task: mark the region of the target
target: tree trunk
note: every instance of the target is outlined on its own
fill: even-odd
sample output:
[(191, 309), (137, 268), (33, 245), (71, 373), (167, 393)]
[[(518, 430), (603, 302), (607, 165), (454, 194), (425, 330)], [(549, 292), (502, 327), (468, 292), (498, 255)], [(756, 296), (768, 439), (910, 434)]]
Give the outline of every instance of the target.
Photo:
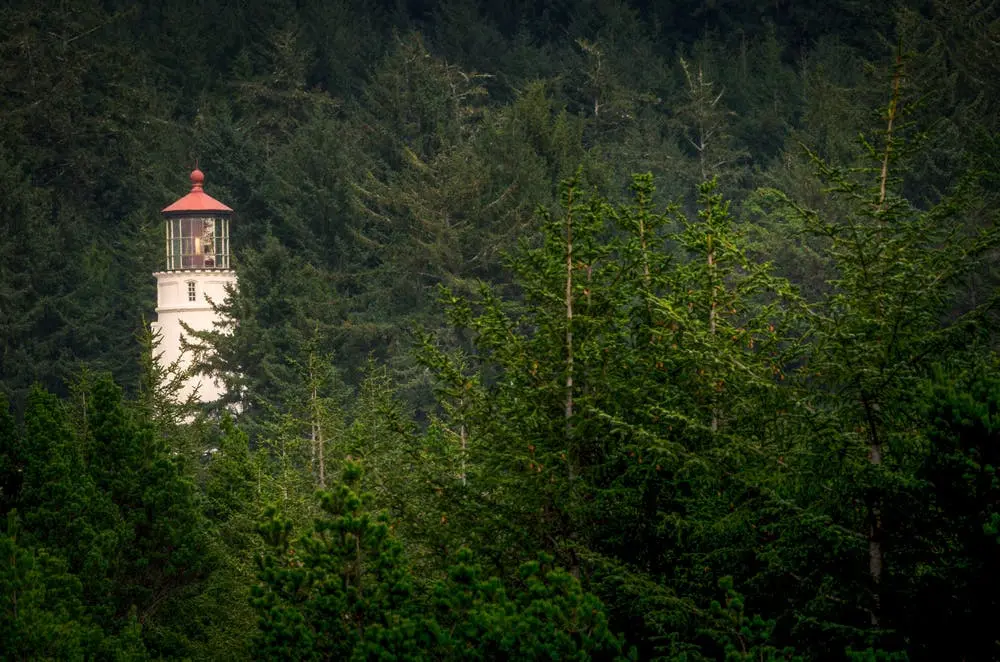
[(310, 464), (316, 463), (318, 484), (321, 489), (325, 489), (325, 471), (324, 440), (321, 417), (322, 409), (320, 404), (314, 370), (310, 368), (311, 391), (311, 443)]
[(458, 408), (461, 418), (461, 422), (459, 428), (460, 456), (460, 477), (463, 488), (467, 483), (466, 460), (467, 450), (467, 430), (465, 422), (465, 407), (464, 396), (458, 400)]
[[(873, 608), (871, 614), (871, 625), (876, 626), (880, 625), (881, 583), (884, 568), (883, 531), (883, 523), (881, 515), (881, 499), (879, 494), (873, 492), (868, 500), (868, 525), (869, 573), (873, 587)], [(902, 58), (900, 53), (896, 58), (892, 95), (887, 114), (886, 143), (881, 172), (878, 211), (882, 211), (885, 207), (890, 160), (892, 155), (894, 122), (899, 109), (901, 79), (902, 75)], [(883, 459), (883, 451), (876, 416), (876, 408), (863, 388), (860, 396), (868, 428), (868, 459), (872, 466), (881, 466)], [(880, 304), (877, 311), (882, 315), (882, 310)]]
[[(874, 604), (871, 613), (871, 624), (877, 627), (880, 623), (881, 588), (884, 560), (882, 544), (883, 534), (883, 525), (881, 515), (881, 497), (877, 494), (872, 494), (868, 500), (868, 526), (869, 572), (873, 587)], [(870, 465), (877, 466), (882, 465), (882, 446), (878, 435), (874, 409), (867, 395), (862, 392), (862, 402), (868, 426), (869, 459)]]
[(573, 236), (572, 231), (573, 195), (574, 191), (570, 189), (567, 207), (566, 224), (566, 273), (565, 294), (566, 328), (565, 340), (566, 346), (565, 414), (568, 471), (570, 480), (575, 478), (573, 450), (571, 446), (572, 426), (572, 419), (574, 411), (573, 380), (573, 332), (572, 328), (573, 316)]
[(460, 436), (461, 458), (461, 471), (460, 476), (463, 487), (467, 485), (466, 470), (466, 458), (467, 438), (466, 427), (464, 423), (460, 425)]
[[(714, 337), (716, 333), (716, 327), (717, 303), (715, 297), (715, 288), (716, 288), (714, 276), (715, 268), (715, 261), (714, 248), (711, 234), (707, 234), (707, 261), (709, 273), (709, 290), (710, 294), (709, 319), (709, 334)], [(717, 432), (719, 420), (718, 409), (714, 401), (712, 405), (711, 424), (711, 429), (713, 433)]]
[[(648, 290), (651, 284), (649, 262), (647, 248), (647, 244), (645, 223), (645, 219), (640, 215), (639, 222), (639, 228), (640, 242), (643, 270), (643, 276), (644, 284)], [(648, 298), (647, 300), (647, 308), (648, 306)]]
[(319, 485), (321, 489), (325, 489), (325, 466), (324, 443), (324, 439), (322, 425), (321, 421), (317, 421), (318, 440), (317, 441), (317, 451), (318, 471)]

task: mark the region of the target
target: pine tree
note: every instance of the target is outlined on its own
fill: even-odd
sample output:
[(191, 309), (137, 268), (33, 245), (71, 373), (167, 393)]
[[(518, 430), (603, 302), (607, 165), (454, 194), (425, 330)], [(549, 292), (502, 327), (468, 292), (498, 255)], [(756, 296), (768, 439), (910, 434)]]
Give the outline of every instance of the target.
[[(575, 181), (564, 185), (559, 215), (544, 215), (541, 246), (524, 248), (512, 261), (525, 295), (524, 304), (510, 305), (485, 286), (475, 304), (445, 291), (451, 323), (470, 332), (478, 363), (427, 346), (422, 357), (439, 378), (443, 417), (430, 432), (466, 429), (470, 466), (468, 492), (453, 487), (455, 529), (476, 533), (476, 545), (507, 564), (513, 546), (540, 546), (558, 554), (574, 574), (592, 567), (603, 595), (630, 595), (615, 604), (629, 618), (644, 618), (648, 631), (672, 632), (691, 604), (674, 593), (675, 586), (703, 596), (715, 590), (714, 578), (693, 568), (743, 570), (742, 556), (753, 542), (745, 520), (765, 497), (756, 482), (766, 483), (769, 496), (781, 481), (773, 472), (781, 451), (763, 443), (775, 421), (768, 408), (780, 406), (782, 371), (797, 351), (795, 322), (799, 300), (787, 283), (745, 256), (726, 206), (708, 183), (703, 187), (698, 221), (680, 217), (680, 231), (667, 232), (678, 211), (656, 212), (651, 176), (634, 179), (634, 203), (615, 208), (596, 196), (584, 196)], [(672, 644), (647, 642), (646, 652), (669, 650)], [(668, 238), (679, 248), (676, 258), (665, 249)], [(674, 584), (651, 589), (672, 575)]]
[[(864, 535), (866, 573), (841, 585), (853, 595), (865, 595), (863, 606), (872, 627), (892, 627), (882, 615), (886, 577), (896, 572), (886, 565), (896, 552), (884, 546), (898, 523), (885, 520), (883, 502), (910, 481), (906, 460), (912, 452), (912, 418), (915, 412), (914, 394), (933, 361), (958, 352), (991, 302), (960, 316), (950, 317), (954, 285), (988, 255), (999, 239), (995, 232), (966, 232), (962, 217), (974, 204), (974, 187), (966, 181), (938, 203), (923, 210), (904, 197), (905, 165), (915, 127), (906, 121), (909, 100), (904, 84), (902, 57), (894, 65), (890, 102), (884, 112), (885, 129), (863, 143), (869, 159), (866, 167), (846, 171), (815, 158), (821, 175), (830, 183), (832, 193), (847, 202), (844, 216), (827, 216), (789, 202), (781, 194), (771, 193), (791, 209), (803, 230), (826, 239), (835, 275), (829, 282), (831, 292), (813, 308), (813, 339), (802, 376), (810, 382), (802, 403), (808, 413), (810, 434), (815, 436), (804, 459), (825, 480), (803, 485), (800, 501), (826, 502), (834, 520)], [(850, 554), (857, 562), (859, 549), (852, 543)], [(824, 495), (822, 484), (838, 488)]]
[(578, 580), (563, 569), (551, 566), (553, 558), (542, 553), (536, 561), (525, 563), (520, 567), (515, 589), (507, 591), (498, 579), (485, 577), (470, 551), (464, 547), (456, 555), (446, 580), (437, 582), (433, 589), (434, 614), (448, 635), (440, 637), (433, 652), (439, 659), (518, 660), (618, 660), (635, 659), (635, 649), (625, 649), (622, 639), (611, 631), (600, 600), (583, 590)]
[[(142, 636), (145, 645), (156, 654), (182, 654), (190, 644), (188, 637), (199, 635), (198, 618), (176, 606), (199, 594), (216, 559), (210, 541), (213, 532), (205, 519), (193, 481), (181, 471), (181, 464), (173, 459), (166, 440), (156, 435), (150, 421), (136, 416), (124, 400), (121, 389), (107, 376), (100, 376), (78, 393), (86, 402), (85, 427), (74, 435), (84, 449), (82, 465), (83, 486), (92, 489), (84, 514), (69, 524), (60, 524), (62, 536), (82, 527), (89, 537), (77, 535), (67, 548), (82, 556), (80, 570), (88, 600), (102, 607), (105, 630), (127, 627), (130, 610), (143, 625)], [(78, 544), (88, 540), (90, 548)]]
[(498, 580), (483, 578), (468, 549), (459, 552), (445, 580), (435, 582), (425, 606), (399, 544), (385, 516), (368, 512), (369, 497), (354, 490), (360, 479), (360, 466), (348, 463), (342, 482), (331, 491), (319, 493), (324, 515), (293, 541), (291, 523), (270, 510), (259, 530), (270, 548), (260, 560), (259, 584), (254, 590), (254, 605), (259, 617), (259, 632), (255, 642), (255, 656), (267, 659), (404, 659), (483, 660), (622, 659), (622, 640), (611, 633), (600, 600), (583, 591), (578, 581), (564, 570), (550, 567), (551, 557), (542, 556), (539, 561), (521, 566), (518, 589), (509, 598)]
[(24, 546), (16, 511), (7, 514), (5, 531), (0, 533), (0, 604), (4, 605), (0, 622), (0, 644), (8, 660), (84, 660), (101, 640), (101, 632), (90, 622), (81, 598), (81, 586), (79, 580), (67, 571), (65, 562), (43, 551)]
[[(260, 617), (260, 629), (254, 655), (267, 659), (366, 659), (380, 646), (400, 654), (416, 648), (414, 638), (426, 635), (405, 609), (411, 592), (411, 581), (402, 559), (402, 548), (391, 536), (385, 517), (371, 517), (366, 508), (367, 498), (354, 490), (360, 477), (360, 468), (355, 464), (346, 467), (342, 483), (320, 494), (323, 515), (302, 537), (292, 540), (291, 521), (277, 518), (277, 510), (269, 509), (260, 531), (270, 549), (260, 561), (259, 576), (261, 583), (254, 591), (254, 605)], [(417, 659), (412, 655), (405, 655), (403, 659)]]
[[(995, 362), (973, 356), (938, 365), (920, 390), (919, 416), (914, 430), (924, 442), (915, 449), (912, 478), (885, 498), (885, 520), (894, 524), (887, 528), (886, 616), (905, 639), (911, 658), (953, 656), (969, 659), (988, 659), (998, 656), (998, 643), (981, 617), (995, 608), (1000, 570), (996, 564), (1000, 515), (1000, 485), (996, 439), (998, 432), (995, 420), (1000, 389)], [(943, 642), (932, 633), (939, 626), (955, 634)]]

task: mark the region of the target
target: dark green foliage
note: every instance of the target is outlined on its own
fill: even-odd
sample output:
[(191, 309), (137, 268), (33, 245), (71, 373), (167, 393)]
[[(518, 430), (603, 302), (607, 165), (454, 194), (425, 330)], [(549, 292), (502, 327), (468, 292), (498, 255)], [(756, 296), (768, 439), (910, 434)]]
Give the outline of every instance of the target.
[(939, 370), (926, 388), (922, 398), (926, 440), (918, 455), (914, 483), (901, 493), (889, 512), (899, 528), (892, 540), (897, 547), (896, 562), (899, 566), (891, 580), (897, 593), (900, 628), (918, 630), (942, 627), (955, 634), (946, 642), (928, 639), (913, 651), (919, 658), (958, 655), (968, 658), (993, 659), (999, 654), (996, 638), (985, 633), (990, 627), (980, 619), (995, 608), (1000, 570), (996, 562), (998, 512), (1000, 508), (1000, 479), (997, 474), (997, 414), (1000, 403), (1000, 382), (994, 366), (973, 365), (968, 371)]
[[(391, 3), (301, 0), (33, 3), (17, 0), (0, 9), (0, 414), (2, 655), (16, 659), (251, 659), (256, 656), (376, 659), (613, 659), (633, 644), (642, 659), (989, 659), (1000, 657), (992, 627), (1000, 519), (995, 471), (998, 162), (997, 7), (987, 2), (598, 2), (444, 1)], [(158, 341), (143, 328), (156, 300), (150, 273), (163, 267), (161, 207), (184, 193), (194, 163), (206, 170), (210, 193), (235, 208), (232, 243), (241, 286), (218, 307), (229, 317), (217, 331), (188, 337), (203, 369), (223, 377), (239, 413), (177, 401), (178, 371), (154, 362)], [(367, 472), (348, 489), (331, 479), (360, 459)], [(266, 543), (255, 532), (265, 503), (277, 503)]]
[(408, 647), (423, 647), (413, 637), (423, 636), (424, 625), (413, 619), (416, 614), (405, 608), (411, 592), (411, 580), (404, 565), (401, 546), (390, 535), (388, 522), (383, 518), (373, 517), (364, 506), (366, 498), (352, 490), (361, 475), (356, 464), (345, 471), (344, 480), (331, 491), (320, 494), (323, 514), (303, 536), (293, 540), (291, 522), (277, 518), (274, 508), (264, 513), (269, 519), (259, 529), (270, 551), (262, 557), (259, 575), (262, 585), (254, 591), (254, 605), (260, 617), (260, 634), (256, 646), (257, 655), (269, 659), (368, 659), (369, 652), (382, 647), (400, 654)]
[(549, 567), (551, 556), (521, 566), (518, 592), (509, 599), (498, 580), (483, 579), (468, 550), (460, 551), (445, 580), (436, 582), (425, 598), (421, 596), (385, 515), (372, 516), (365, 506), (370, 497), (353, 491), (360, 478), (360, 466), (349, 463), (339, 486), (319, 494), (324, 514), (302, 535), (293, 539), (291, 522), (278, 518), (273, 508), (259, 529), (269, 548), (260, 561), (259, 586), (254, 589), (254, 606), (260, 618), (260, 633), (256, 641), (255, 657), (265, 659), (326, 659), (485, 660), (618, 659), (623, 643), (611, 633), (599, 599), (583, 591), (578, 581), (561, 569)]
[[(677, 234), (667, 234), (670, 217), (652, 210), (653, 187), (649, 176), (634, 179), (635, 203), (615, 209), (597, 197), (583, 195), (575, 181), (564, 186), (560, 214), (543, 217), (544, 244), (524, 251), (513, 262), (527, 296), (524, 307), (509, 307), (486, 288), (477, 307), (446, 293), (453, 323), (472, 332), (481, 371), (498, 371), (496, 381), (468, 376), (461, 357), (447, 358), (428, 344), (423, 359), (439, 373), (444, 420), (431, 429), (448, 432), (464, 444), (451, 465), (463, 488), (455, 527), (475, 536), (476, 545), (506, 556), (514, 545), (547, 547), (578, 568), (585, 558), (609, 600), (640, 587), (648, 603), (626, 600), (618, 607), (643, 624), (637, 637), (645, 640), (658, 630), (665, 636), (687, 620), (685, 601), (674, 593), (696, 578), (667, 581), (668, 572), (677, 577), (679, 562), (702, 564), (702, 554), (684, 550), (684, 544), (707, 544), (739, 523), (718, 521), (728, 509), (722, 505), (747, 488), (727, 476), (731, 466), (749, 476), (761, 470), (742, 435), (758, 434), (769, 421), (759, 410), (759, 402), (780, 403), (773, 392), (781, 371), (785, 320), (796, 300), (786, 283), (749, 263), (736, 243), (726, 206), (707, 184), (702, 192), (703, 209), (697, 221), (681, 220)], [(669, 238), (687, 250), (672, 264), (662, 247)], [(502, 520), (483, 527), (483, 511), (503, 514)], [(648, 594), (659, 583), (661, 594)]]
[(218, 374), (227, 386), (231, 399), (239, 401), (243, 409), (252, 412), (269, 409), (275, 413), (286, 413), (300, 397), (301, 380), (296, 362), (305, 358), (309, 350), (328, 351), (334, 341), (337, 301), (324, 274), (302, 261), (272, 237), (264, 243), (263, 250), (246, 253), (240, 268), (240, 287), (225, 302), (214, 302), (226, 322), (222, 328), (206, 332), (192, 332), (193, 343), (197, 346), (208, 343), (215, 350), (205, 358), (205, 368)]
[[(158, 654), (180, 655), (200, 633), (194, 618), (177, 607), (199, 594), (199, 587), (214, 565), (208, 524), (193, 482), (182, 474), (163, 439), (156, 436), (150, 420), (137, 417), (122, 400), (121, 390), (106, 376), (82, 382), (78, 388), (80, 420), (72, 422), (64, 403), (38, 388), (29, 395), (23, 426), (8, 457), (18, 459), (23, 485), (10, 501), (23, 515), (22, 534), (9, 533), (12, 557), (28, 553), (23, 567), (30, 570), (32, 554), (41, 568), (62, 568), (61, 574), (44, 574), (31, 581), (45, 581), (50, 577), (75, 588), (78, 610), (63, 618), (92, 627), (80, 655), (99, 646), (148, 648)], [(15, 549), (20, 538), (33, 545), (26, 552)], [(47, 591), (44, 583), (31, 590)]]
[(19, 544), (20, 527), (16, 513), (12, 511), (7, 515), (6, 530), (0, 534), (0, 604), (4, 605), (0, 625), (0, 638), (6, 658), (14, 660), (40, 659), (83, 660), (100, 639), (100, 630), (91, 624), (81, 599), (81, 586), (78, 579), (67, 572), (65, 562), (42, 551)]
[(18, 428), (9, 407), (6, 397), (0, 395), (0, 513), (6, 515), (17, 501), (20, 494), (23, 478), (23, 464), (24, 460), (20, 446), (20, 437)]
[(767, 660), (771, 662), (786, 660), (801, 662), (802, 658), (796, 655), (791, 645), (779, 650), (770, 644), (775, 624), (774, 620), (765, 620), (758, 616), (749, 617), (744, 612), (743, 597), (733, 589), (732, 578), (725, 577), (719, 580), (719, 586), (726, 594), (723, 603), (713, 602), (710, 608), (721, 630), (712, 633), (717, 639), (725, 645), (725, 660), (735, 662), (745, 660)]
[(471, 552), (464, 547), (458, 553), (445, 581), (438, 581), (433, 589), (433, 602), (437, 619), (451, 635), (438, 642), (439, 654), (445, 659), (501, 660), (506, 659), (542, 660), (616, 660), (631, 659), (635, 655), (622, 656), (622, 640), (611, 632), (600, 600), (583, 590), (579, 582), (563, 569), (551, 567), (552, 557), (542, 554), (537, 561), (523, 564), (519, 569), (516, 592), (509, 598), (499, 580), (484, 577)]

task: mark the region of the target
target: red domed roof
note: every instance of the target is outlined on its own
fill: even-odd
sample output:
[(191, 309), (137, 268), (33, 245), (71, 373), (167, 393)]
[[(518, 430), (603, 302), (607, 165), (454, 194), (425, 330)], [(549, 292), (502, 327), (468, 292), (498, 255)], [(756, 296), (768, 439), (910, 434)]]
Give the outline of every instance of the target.
[(216, 212), (233, 213), (232, 209), (219, 201), (204, 193), (203, 189), (204, 175), (201, 170), (196, 168), (190, 175), (192, 186), (190, 193), (163, 209), (162, 213), (203, 212)]

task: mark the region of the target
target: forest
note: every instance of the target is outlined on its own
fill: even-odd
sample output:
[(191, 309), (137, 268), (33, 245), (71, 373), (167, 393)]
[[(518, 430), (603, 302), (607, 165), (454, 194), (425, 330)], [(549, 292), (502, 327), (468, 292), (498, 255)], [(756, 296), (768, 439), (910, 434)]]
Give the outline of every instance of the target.
[[(0, 10), (0, 660), (526, 660), (803, 661), (1000, 660), (1000, 375), (997, 286), (1000, 275), (1000, 5), (986, 0), (828, 0), (551, 0), (158, 0), (9, 0)], [(165, 269), (163, 208), (186, 192), (194, 164), (205, 172), (207, 192), (235, 209), (231, 230), (239, 287), (216, 305), (223, 324), (185, 339), (197, 372), (223, 381), (228, 396), (208, 406), (180, 396), (187, 371), (159, 362), (154, 272)]]

